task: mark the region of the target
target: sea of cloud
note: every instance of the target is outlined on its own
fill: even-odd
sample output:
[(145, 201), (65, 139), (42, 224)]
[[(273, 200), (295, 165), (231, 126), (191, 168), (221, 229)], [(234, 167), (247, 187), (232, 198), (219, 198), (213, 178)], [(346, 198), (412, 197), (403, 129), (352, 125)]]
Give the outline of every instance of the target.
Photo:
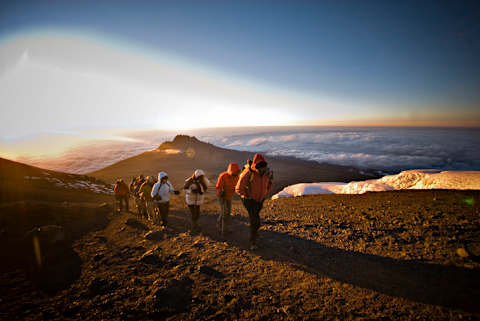
[[(385, 173), (391, 174), (410, 169), (427, 168), (442, 170), (480, 170), (480, 129), (450, 128), (329, 128), (298, 127), (300, 128), (254, 128), (217, 129), (182, 131), (185, 134), (194, 135), (201, 140), (226, 148), (264, 153), (268, 155), (282, 155), (323, 162), (379, 170)], [(126, 137), (134, 139), (126, 141), (99, 140), (66, 151), (61, 156), (54, 158), (19, 158), (18, 160), (41, 167), (73, 173), (86, 173), (103, 168), (121, 160), (158, 147), (163, 141), (170, 140), (178, 133), (154, 131), (141, 131), (125, 134)]]
[(290, 131), (286, 130), (257, 132), (246, 135), (236, 135), (220, 137), (213, 135), (201, 137), (203, 139), (220, 146), (233, 149), (263, 152), (270, 155), (281, 155), (292, 156), (322, 162), (361, 167), (380, 170), (387, 173), (396, 173), (403, 170), (419, 168), (431, 168), (445, 170), (471, 170), (480, 169), (480, 129), (448, 128), (320, 128)]
[[(68, 173), (83, 174), (89, 173), (106, 167), (124, 159), (135, 156), (144, 152), (155, 149), (163, 142), (172, 139), (175, 134), (162, 131), (142, 131), (140, 132), (130, 132), (125, 134), (125, 140), (117, 140), (105, 139), (91, 140), (73, 148), (70, 148), (60, 155), (55, 157), (43, 156), (36, 157), (28, 156), (18, 157), (14, 160), (28, 164), (47, 169), (55, 170)], [(55, 138), (52, 136), (52, 143), (55, 143)]]

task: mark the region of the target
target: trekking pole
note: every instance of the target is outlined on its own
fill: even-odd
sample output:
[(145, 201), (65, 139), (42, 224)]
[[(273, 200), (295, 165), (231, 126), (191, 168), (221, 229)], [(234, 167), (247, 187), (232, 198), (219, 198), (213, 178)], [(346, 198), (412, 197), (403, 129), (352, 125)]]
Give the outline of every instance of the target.
[(186, 204), (186, 200), (183, 201), (183, 202), (186, 207), (185, 214), (185, 229), (188, 230), (190, 209), (189, 208), (187, 202)]

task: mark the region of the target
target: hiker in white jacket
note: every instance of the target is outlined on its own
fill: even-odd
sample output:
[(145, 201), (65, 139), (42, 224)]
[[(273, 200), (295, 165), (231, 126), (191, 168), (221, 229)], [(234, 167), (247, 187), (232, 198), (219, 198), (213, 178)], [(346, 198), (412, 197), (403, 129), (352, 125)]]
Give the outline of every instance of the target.
[(178, 195), (180, 193), (174, 189), (173, 186), (168, 179), (168, 176), (166, 172), (160, 172), (158, 175), (158, 181), (153, 187), (151, 194), (156, 207), (156, 222), (158, 225), (159, 221), (158, 214), (160, 214), (162, 222), (162, 226), (166, 227), (169, 210), (169, 206), (170, 194), (174, 194)]

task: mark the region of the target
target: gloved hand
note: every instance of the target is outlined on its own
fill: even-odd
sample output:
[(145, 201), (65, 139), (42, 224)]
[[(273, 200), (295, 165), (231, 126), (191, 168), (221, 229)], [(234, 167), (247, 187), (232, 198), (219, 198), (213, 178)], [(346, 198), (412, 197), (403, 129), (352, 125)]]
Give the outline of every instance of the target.
[(273, 171), (269, 169), (268, 170), (268, 175), (270, 180), (273, 180)]

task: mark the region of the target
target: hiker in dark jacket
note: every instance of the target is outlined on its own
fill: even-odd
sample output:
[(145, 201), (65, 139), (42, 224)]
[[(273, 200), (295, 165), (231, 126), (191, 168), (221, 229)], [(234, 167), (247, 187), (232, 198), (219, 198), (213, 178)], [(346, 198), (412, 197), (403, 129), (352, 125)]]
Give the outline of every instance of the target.
[(239, 180), (236, 186), (235, 190), (240, 197), (249, 215), (250, 223), (250, 233), (249, 248), (254, 251), (257, 247), (258, 230), (260, 227), (260, 218), (259, 214), (263, 206), (263, 203), (268, 193), (272, 188), (273, 182), (273, 173), (267, 168), (267, 163), (261, 154), (255, 154), (251, 165), (244, 169), (240, 176)]
[(216, 186), (216, 194), (218, 198), (220, 205), (221, 212), (218, 217), (217, 222), (217, 229), (221, 235), (229, 232), (228, 223), (230, 220), (231, 209), (232, 203), (232, 199), (235, 192), (235, 187), (238, 181), (241, 171), (239, 165), (236, 163), (230, 163), (226, 172), (221, 173), (218, 178)]
[(134, 198), (135, 204), (135, 208), (136, 206), (139, 215), (141, 216), (145, 216), (146, 209), (142, 200), (140, 196), (140, 189), (143, 184), (145, 181), (143, 174), (138, 177), (137, 178), (136, 182), (134, 185), (134, 190), (132, 194)]
[(129, 189), (127, 185), (123, 180), (124, 179), (118, 179), (114, 187), (114, 194), (116, 199), (119, 204), (119, 209), (121, 212), (123, 208), (123, 204), (124, 204), (127, 211), (129, 211), (129, 204), (128, 200), (129, 196)]
[(186, 202), (190, 210), (192, 219), (192, 230), (197, 232), (201, 230), (198, 224), (198, 220), (200, 215), (200, 205), (202, 205), (204, 200), (204, 195), (208, 187), (209, 182), (204, 173), (202, 169), (197, 169), (191, 177), (187, 178), (184, 187), (185, 192), (186, 190)]
[(153, 200), (151, 196), (151, 192), (154, 184), (154, 178), (151, 176), (147, 176), (144, 183), (140, 186), (139, 193), (138, 193), (140, 198), (142, 202), (142, 207), (145, 209), (144, 214), (146, 219), (151, 220), (153, 219), (154, 207)]

